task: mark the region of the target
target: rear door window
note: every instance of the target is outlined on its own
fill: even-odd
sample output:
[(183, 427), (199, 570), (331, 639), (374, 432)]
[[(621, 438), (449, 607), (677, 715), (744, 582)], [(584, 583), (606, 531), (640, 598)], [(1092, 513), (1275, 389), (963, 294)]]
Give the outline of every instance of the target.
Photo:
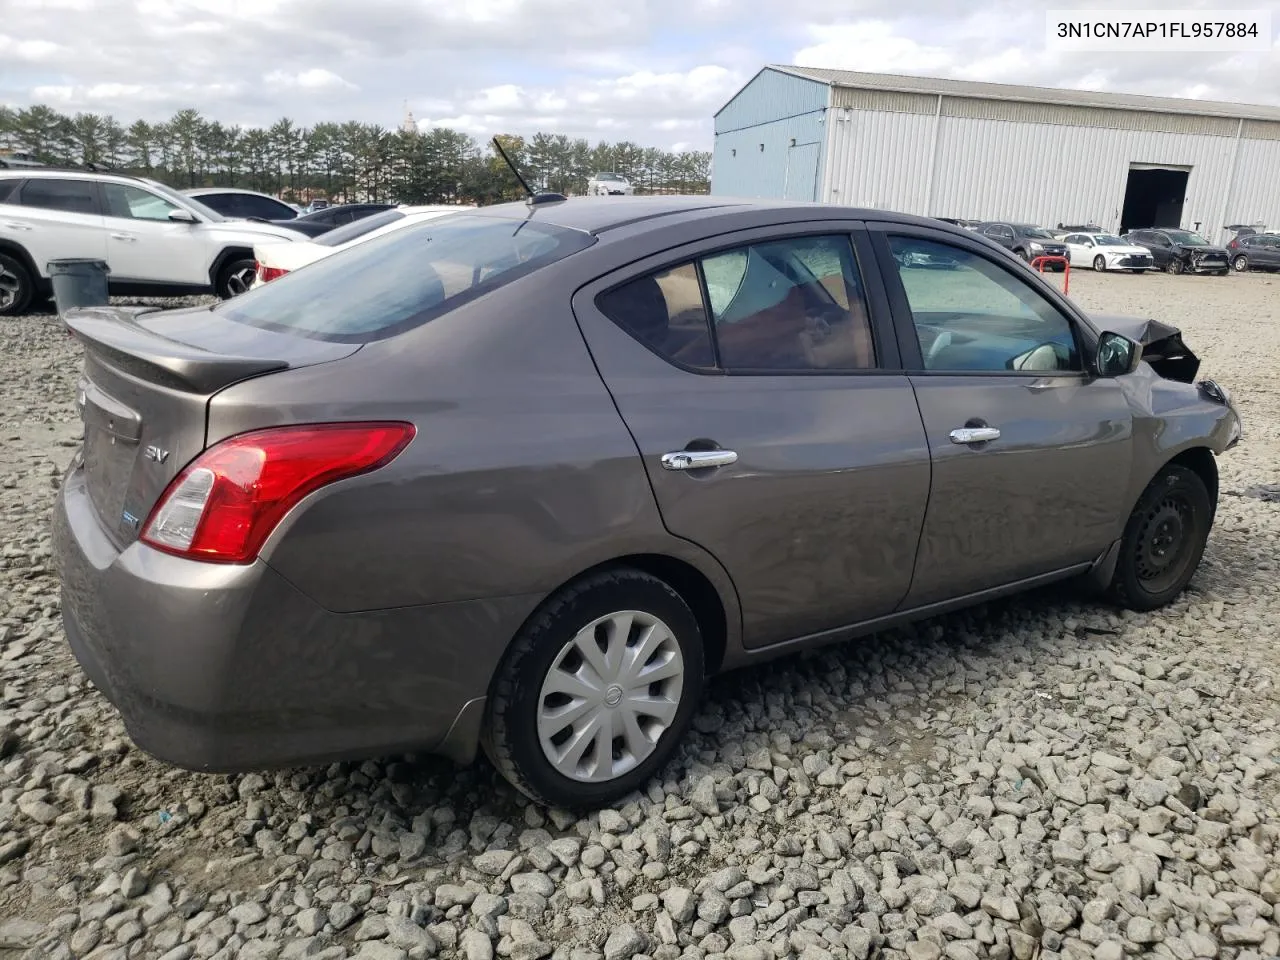
[(386, 338), (420, 325), (464, 303), (592, 245), (594, 238), (588, 233), (544, 223), (496, 217), (454, 214), (409, 226), (353, 246), (211, 308), (228, 319), (258, 327), (329, 341), (360, 343)]
[(20, 193), (21, 202), (23, 206), (80, 214), (96, 215), (100, 213), (98, 190), (96, 182), (85, 180), (42, 178), (32, 178), (26, 182)]
[(10, 202), (10, 196), (16, 193), (18, 188), (21, 184), (23, 180), (16, 178), (0, 179), (0, 203)]

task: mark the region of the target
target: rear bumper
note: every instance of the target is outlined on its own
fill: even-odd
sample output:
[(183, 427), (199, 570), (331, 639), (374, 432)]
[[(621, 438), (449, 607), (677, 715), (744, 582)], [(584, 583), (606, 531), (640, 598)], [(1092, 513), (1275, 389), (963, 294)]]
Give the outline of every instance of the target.
[(343, 614), (325, 610), (260, 560), (249, 566), (206, 564), (173, 557), (136, 542), (120, 552), (105, 535), (90, 504), (81, 470), (70, 471), (64, 481), (54, 513), (55, 550), (62, 579), (62, 613), (68, 642), (82, 669), (118, 710), (130, 735), (143, 750), (174, 765), (198, 771), (235, 772), (413, 751), (440, 753), (465, 763), (474, 756), (488, 681), (507, 642), (539, 598), (512, 598)]

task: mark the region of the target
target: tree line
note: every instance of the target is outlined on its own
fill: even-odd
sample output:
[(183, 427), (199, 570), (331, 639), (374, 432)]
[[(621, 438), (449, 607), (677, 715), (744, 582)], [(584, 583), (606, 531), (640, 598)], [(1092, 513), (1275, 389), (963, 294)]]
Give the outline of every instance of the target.
[[(156, 179), (179, 189), (201, 186), (226, 186), (259, 190), (295, 202), (321, 196), (331, 200), (414, 203), (489, 203), (522, 198), (523, 189), (489, 142), (482, 144), (454, 129), (390, 130), (376, 124), (353, 122), (299, 126), (286, 117), (265, 128), (230, 126), (205, 118), (195, 109), (182, 109), (165, 123), (134, 122), (126, 127), (110, 115), (91, 113), (65, 115), (43, 104), (17, 110), (0, 104), (0, 150), (26, 155), (48, 164), (73, 166), (95, 164)], [(594, 171), (612, 171), (625, 175), (640, 193), (709, 193), (711, 155), (707, 152), (669, 152), (628, 142), (596, 143), (552, 133), (537, 133), (530, 137), (498, 135), (503, 147), (533, 188), (581, 195)]]

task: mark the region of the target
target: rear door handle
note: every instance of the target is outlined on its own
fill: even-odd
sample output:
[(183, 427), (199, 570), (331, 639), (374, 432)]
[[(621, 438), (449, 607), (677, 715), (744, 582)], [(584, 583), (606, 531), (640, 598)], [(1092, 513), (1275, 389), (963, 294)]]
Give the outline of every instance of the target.
[(715, 450), (684, 450), (663, 454), (661, 458), (661, 466), (667, 470), (678, 471), (726, 466), (735, 463), (738, 458), (736, 451), (717, 449)]
[(999, 429), (992, 427), (968, 427), (952, 430), (949, 437), (953, 443), (964, 445), (982, 443), (999, 439), (1001, 433)]
[(128, 242), (135, 242), (137, 238), (135, 235), (124, 233), (112, 233), (110, 238)]
[(33, 229), (31, 225), (23, 223), (10, 221), (3, 221), (0, 225), (6, 228), (15, 230), (28, 231)]

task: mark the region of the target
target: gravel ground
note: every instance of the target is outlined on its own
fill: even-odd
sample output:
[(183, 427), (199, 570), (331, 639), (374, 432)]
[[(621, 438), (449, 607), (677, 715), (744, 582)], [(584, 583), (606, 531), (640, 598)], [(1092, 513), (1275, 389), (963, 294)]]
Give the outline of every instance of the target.
[(1018, 958), (1219, 957), (1258, 960), (1280, 954), (1280, 704), (1276, 698), (1280, 507), (1250, 489), (1280, 482), (1280, 278), (1076, 275), (1072, 295), (1090, 309), (1153, 315), (1180, 324), (1212, 375), (1235, 391), (1245, 420), (1245, 442), (1221, 461), (1223, 500), (1204, 564), (1186, 597), (1161, 613), (1137, 616), (1087, 604), (1064, 591), (1041, 592), (717, 680), (687, 747), (643, 796), (586, 818), (530, 807), (483, 763), (462, 771), (435, 759), (397, 758), (264, 775), (200, 776), (167, 768), (133, 748), (113, 711), (82, 677), (64, 646), (46, 528), (50, 502), (78, 435), (72, 399), (78, 352), (50, 314), (0, 322), (0, 478), (4, 492), (0, 581), (0, 958), (418, 958), (612, 960), (641, 955), (657, 958)]

